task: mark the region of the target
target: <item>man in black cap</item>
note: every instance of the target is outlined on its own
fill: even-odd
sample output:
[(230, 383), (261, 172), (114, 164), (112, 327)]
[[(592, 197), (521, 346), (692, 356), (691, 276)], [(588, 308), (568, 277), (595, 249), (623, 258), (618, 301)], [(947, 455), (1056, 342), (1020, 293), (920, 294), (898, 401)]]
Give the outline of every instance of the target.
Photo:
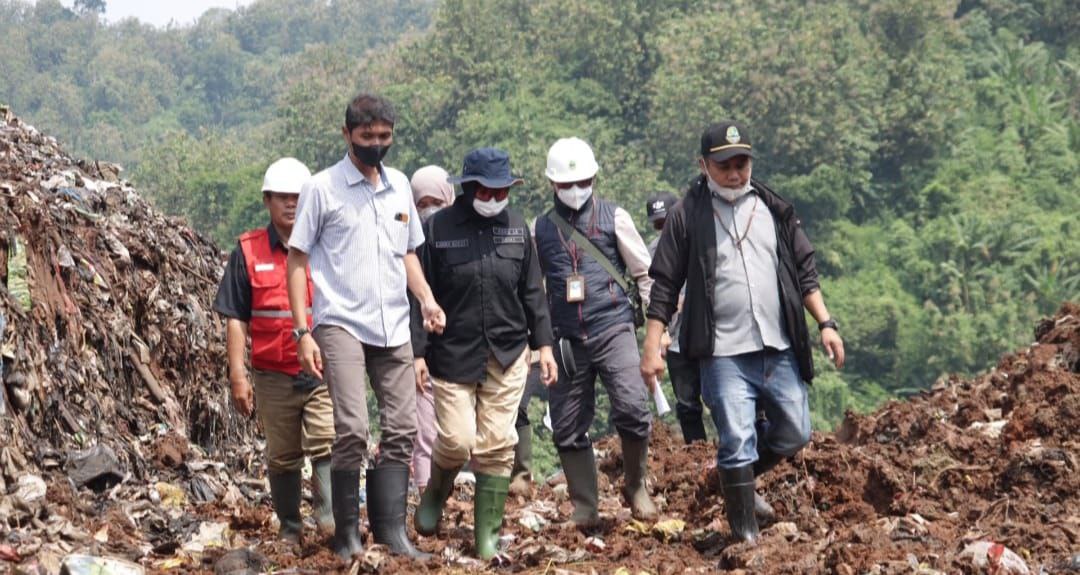
[[(676, 399), (676, 415), (680, 425), (684, 440), (688, 444), (693, 442), (707, 440), (703, 420), (703, 411), (698, 362), (687, 357), (681, 353), (678, 340), (673, 338), (668, 334), (678, 334), (680, 312), (678, 307), (661, 339), (661, 352), (665, 357)], [(663, 231), (668, 215), (679, 200), (674, 194), (663, 192), (650, 197), (647, 202), (646, 209), (648, 220), (655, 230)], [(648, 244), (650, 256), (654, 255), (660, 239), (659, 234)], [(683, 293), (680, 293), (679, 305), (681, 309)]]
[[(718, 431), (717, 463), (721, 474), (727, 518), (735, 537), (750, 542), (758, 539), (758, 511), (765, 511), (755, 501), (755, 477), (801, 449), (810, 439), (810, 421), (806, 384), (813, 378), (812, 349), (803, 309), (808, 310), (817, 321), (825, 351), (838, 368), (844, 364), (843, 343), (825, 305), (818, 281), (813, 249), (791, 205), (760, 181), (751, 179), (753, 151), (750, 135), (744, 125), (726, 120), (708, 127), (701, 138), (701, 175), (692, 184), (686, 198), (671, 211), (650, 269), (653, 284), (641, 370), (647, 381), (663, 375), (664, 364), (660, 351), (661, 333), (677, 309), (680, 289), (686, 286), (682, 323), (678, 336), (681, 352), (701, 364), (702, 393)], [(769, 420), (759, 437), (755, 424), (759, 405)]]
[[(425, 225), (426, 243), (418, 250), (425, 275), (436, 299), (445, 303), (447, 327), (441, 335), (429, 335), (415, 352), (417, 357), (425, 357), (434, 387), (437, 437), (433, 451), (431, 476), (415, 514), (415, 528), (419, 534), (434, 535), (458, 471), (472, 458), (476, 482), (474, 501), (474, 532), (477, 555), (484, 560), (495, 556), (518, 438), (514, 426), (529, 367), (529, 347), (539, 350), (541, 379), (545, 385), (552, 386), (558, 375), (552, 348), (553, 336), (538, 258), (526, 222), (518, 212), (507, 209), (510, 188), (523, 180), (511, 175), (508, 153), (488, 147), (471, 151), (465, 158), (462, 175), (448, 180), (461, 185), (464, 192), (452, 206), (435, 214)], [(421, 322), (420, 314), (413, 312), (414, 322)]]

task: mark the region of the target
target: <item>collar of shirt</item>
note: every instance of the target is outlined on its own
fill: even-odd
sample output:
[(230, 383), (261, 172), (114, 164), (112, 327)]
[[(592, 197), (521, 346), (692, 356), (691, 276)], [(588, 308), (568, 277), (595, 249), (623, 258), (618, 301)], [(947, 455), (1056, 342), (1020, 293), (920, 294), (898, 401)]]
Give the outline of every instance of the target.
[(289, 248), (286, 242), (283, 241), (272, 223), (267, 225), (268, 238), (271, 250), (272, 252), (275, 248), (279, 248), (287, 252)]
[[(373, 187), (365, 175), (360, 172), (353, 162), (350, 156), (347, 153), (344, 159), (344, 173), (347, 185), (353, 187), (359, 184), (366, 184)], [(391, 187), (387, 178), (381, 162), (378, 168), (382, 188), (375, 188), (376, 193), (389, 190)]]

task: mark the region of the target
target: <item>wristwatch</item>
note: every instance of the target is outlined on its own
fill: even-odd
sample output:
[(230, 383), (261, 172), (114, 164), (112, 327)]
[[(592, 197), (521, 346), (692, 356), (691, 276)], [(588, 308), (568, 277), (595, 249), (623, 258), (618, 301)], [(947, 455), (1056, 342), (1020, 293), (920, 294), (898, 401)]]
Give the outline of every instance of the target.
[(310, 329), (305, 328), (292, 329), (292, 335), (295, 342), (299, 343), (303, 336), (310, 333)]
[(818, 324), (819, 331), (829, 328), (838, 331), (838, 324), (835, 319), (830, 319), (825, 321)]

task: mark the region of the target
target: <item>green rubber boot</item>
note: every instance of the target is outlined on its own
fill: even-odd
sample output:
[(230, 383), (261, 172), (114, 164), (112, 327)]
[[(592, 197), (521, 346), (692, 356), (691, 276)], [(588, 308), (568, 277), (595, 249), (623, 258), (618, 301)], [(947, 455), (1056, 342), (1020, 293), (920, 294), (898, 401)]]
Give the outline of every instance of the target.
[(476, 490), (474, 498), (474, 535), (477, 556), (483, 560), (488, 560), (497, 555), (499, 550), (499, 535), (502, 523), (510, 480), (509, 476), (502, 477), (476, 473)]
[(431, 476), (414, 514), (414, 526), (418, 534), (428, 536), (436, 534), (445, 503), (453, 491), (454, 481), (461, 467), (448, 470), (440, 468), (433, 460)]

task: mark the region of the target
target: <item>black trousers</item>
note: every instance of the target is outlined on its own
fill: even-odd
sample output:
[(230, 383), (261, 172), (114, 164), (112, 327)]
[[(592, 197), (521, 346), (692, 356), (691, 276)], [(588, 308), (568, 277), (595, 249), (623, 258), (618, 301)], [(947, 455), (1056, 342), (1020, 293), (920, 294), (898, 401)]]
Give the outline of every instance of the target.
[(671, 381), (676, 398), (675, 411), (686, 443), (705, 440), (706, 435), (703, 419), (703, 405), (702, 401), (699, 362), (688, 358), (680, 353), (668, 350), (666, 358)]

